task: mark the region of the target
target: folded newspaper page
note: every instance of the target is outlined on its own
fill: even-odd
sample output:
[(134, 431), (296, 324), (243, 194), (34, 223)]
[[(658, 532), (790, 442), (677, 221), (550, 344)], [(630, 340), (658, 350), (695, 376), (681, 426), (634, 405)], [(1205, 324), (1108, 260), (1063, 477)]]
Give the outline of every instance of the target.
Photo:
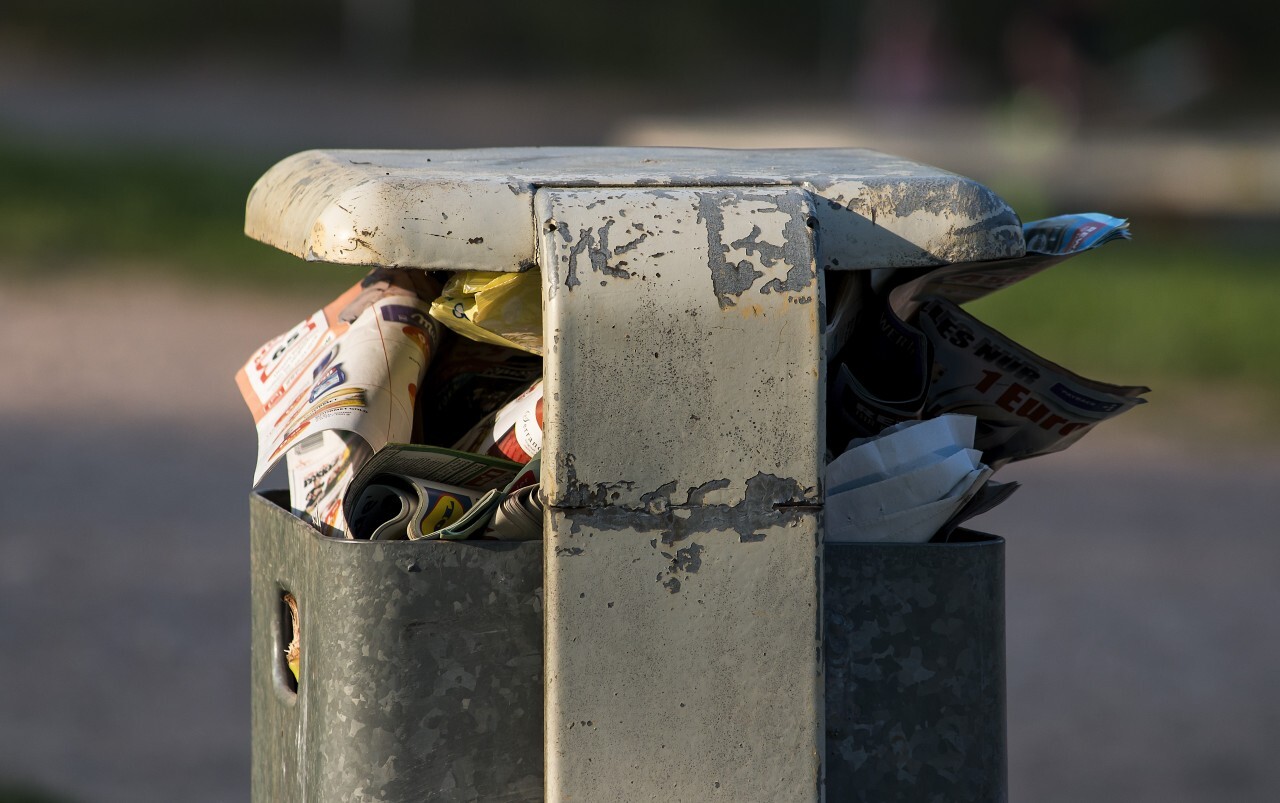
[(979, 420), (974, 446), (983, 452), (985, 463), (994, 467), (1067, 448), (1097, 424), (1145, 402), (1140, 396), (1150, 390), (1141, 386), (1120, 386), (1086, 379), (1025, 349), (946, 300), (930, 299), (921, 306), (917, 323), (931, 346), (932, 366), (922, 418), (955, 412), (973, 415)]
[(541, 507), (536, 496), (540, 475), (540, 454), (536, 454), (527, 464), (507, 473), (508, 480), (501, 490), (492, 486), (492, 481), (478, 482), (469, 487), (451, 485), (408, 473), (389, 473), (422, 471), (431, 475), (440, 465), (428, 460), (409, 461), (395, 460), (362, 471), (349, 493), (347, 506), (353, 538), (376, 540), (458, 540), (475, 537), (504, 540), (533, 540), (541, 536)]
[(1020, 258), (983, 262), (954, 264), (908, 272), (893, 271), (881, 291), (888, 290), (889, 303), (895, 314), (904, 321), (911, 321), (926, 297), (942, 298), (957, 304), (967, 303), (1018, 282), (1068, 258), (1112, 241), (1131, 238), (1127, 220), (1098, 213), (1084, 213), (1059, 216), (1025, 224), (1023, 230), (1027, 254)]
[(350, 514), (350, 532), (352, 538), (374, 540), (415, 540), (428, 537), (440, 530), (456, 524), (483, 498), (496, 492), (479, 493), (464, 488), (401, 475), (381, 474), (364, 487)]
[(298, 514), (326, 535), (340, 537), (346, 535), (347, 523), (343, 505), (344, 491), (356, 471), (370, 456), (372, 451), (368, 443), (355, 434), (334, 430), (324, 430), (302, 439), (286, 455), (291, 505)]
[(340, 320), (339, 314), (361, 291), (359, 284), (285, 333), (263, 345), (236, 375), (238, 384), (255, 420), (260, 441), (254, 479), (255, 484), (299, 439), (323, 430), (341, 430), (357, 434), (376, 451), (392, 439), (407, 440), (412, 424), (413, 401), (438, 339), (438, 324), (425, 313), (429, 305), (414, 296), (393, 296), (377, 300), (350, 323)]
[(887, 277), (837, 296), (830, 327), (849, 332), (840, 350), (832, 357), (828, 375), (828, 448), (837, 453), (850, 438), (875, 434), (899, 422), (931, 418), (949, 412), (969, 413), (979, 418), (975, 445), (991, 467), (1065, 448), (1098, 423), (1137, 405), (1148, 388), (1112, 385), (1085, 379), (1031, 352), (959, 309), (959, 305), (1014, 283), (1068, 257), (1130, 235), (1127, 221), (1099, 213), (1053, 217), (1024, 226), (1027, 256), (1017, 259), (891, 272)]
[(520, 471), (521, 465), (508, 460), (419, 444), (394, 443), (388, 444), (360, 466), (345, 492), (344, 507), (349, 514), (354, 512), (355, 506), (367, 486), (381, 475), (400, 475), (464, 489), (466, 494), (480, 499), (487, 491), (506, 487)]
[(978, 419), (975, 447), (991, 467), (1067, 448), (1097, 424), (1142, 404), (1147, 387), (1114, 385), (1087, 379), (1028, 350), (946, 300), (928, 298), (921, 307), (914, 326), (902, 323), (885, 304), (865, 311), (881, 332), (892, 332), (892, 336), (850, 342), (881, 350), (883, 356), (864, 361), (852, 354), (832, 367), (829, 378), (829, 437), (833, 451), (849, 438), (878, 433), (899, 422), (931, 418), (951, 412), (970, 414)]

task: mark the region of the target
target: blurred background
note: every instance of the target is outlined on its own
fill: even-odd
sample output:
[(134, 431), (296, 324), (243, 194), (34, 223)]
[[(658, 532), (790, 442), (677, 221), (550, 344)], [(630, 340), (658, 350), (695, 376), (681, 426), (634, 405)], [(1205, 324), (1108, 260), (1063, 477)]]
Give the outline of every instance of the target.
[(312, 147), (424, 148), (535, 145), (866, 146), (960, 172), (993, 187), (1026, 219), (1093, 210), (1132, 219), (1134, 235), (971, 306), (976, 315), (1041, 354), (1095, 379), (1152, 385), (1151, 403), (1101, 427), (1069, 451), (1001, 470), (1024, 489), (976, 524), (1007, 537), (1010, 794), (1019, 802), (1280, 800), (1280, 767), (1271, 754), (1280, 734), (1280, 594), (1275, 492), (1280, 479), (1280, 279), (1273, 241), (1280, 215), (1280, 64), (1272, 50), (1280, 9), (1266, 4), (992, 0), (978, 9), (927, 0), (826, 0), (793, 9), (756, 0), (653, 1), (623, 9), (596, 2), (443, 4), (405, 0), (191, 1), (4, 0), (0, 7), (0, 437), (9, 455), (0, 490), (0, 801), (236, 801), (249, 797), (247, 502), (255, 439), (231, 376), (253, 349), (324, 303), (363, 272), (301, 262), (242, 237), (243, 201), (254, 179), (281, 157)]

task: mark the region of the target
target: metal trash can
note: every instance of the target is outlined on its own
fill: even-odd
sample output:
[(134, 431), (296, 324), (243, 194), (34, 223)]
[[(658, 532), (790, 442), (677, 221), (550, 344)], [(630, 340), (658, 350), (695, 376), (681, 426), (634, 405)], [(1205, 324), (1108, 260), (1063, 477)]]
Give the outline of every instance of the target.
[[(267, 498), (255, 498), (251, 514), (254, 579), (254, 800), (321, 800), (730, 800), (1004, 800), (1005, 775), (1002, 541), (990, 538), (921, 546), (823, 545), (822, 512), (826, 406), (823, 303), (829, 272), (1014, 258), (1024, 251), (1020, 222), (1006, 204), (982, 185), (944, 171), (863, 150), (716, 151), (699, 149), (544, 149), (306, 152), (283, 161), (260, 179), (249, 197), (246, 232), (307, 260), (434, 270), (541, 270), (544, 283), (544, 541), (511, 548), (484, 544), (339, 542), (318, 535)], [(295, 692), (280, 659), (286, 590), (298, 597), (306, 647)]]

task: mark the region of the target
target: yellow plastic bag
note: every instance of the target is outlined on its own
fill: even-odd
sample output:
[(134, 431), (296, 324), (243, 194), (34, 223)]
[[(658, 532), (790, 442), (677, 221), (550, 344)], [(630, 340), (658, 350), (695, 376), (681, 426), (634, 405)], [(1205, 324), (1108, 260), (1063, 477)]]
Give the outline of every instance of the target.
[(518, 349), (539, 355), (543, 354), (542, 299), (541, 277), (539, 271), (513, 272), (463, 271), (455, 274), (447, 281), (440, 296), (431, 304), (430, 315), (459, 334), (475, 340)]

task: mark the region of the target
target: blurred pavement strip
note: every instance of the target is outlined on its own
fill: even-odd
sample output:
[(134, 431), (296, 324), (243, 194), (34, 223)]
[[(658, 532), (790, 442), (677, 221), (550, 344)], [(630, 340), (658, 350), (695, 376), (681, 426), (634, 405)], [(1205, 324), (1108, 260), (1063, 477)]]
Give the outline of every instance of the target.
[(621, 122), (609, 138), (609, 145), (759, 148), (788, 147), (865, 147), (932, 164), (975, 179), (1006, 195), (1024, 189), (1051, 200), (1063, 212), (1100, 208), (1123, 217), (1141, 211), (1184, 216), (1234, 217), (1267, 217), (1280, 215), (1280, 130), (1269, 128), (1228, 137), (1136, 129), (1093, 129), (1075, 136), (1047, 125), (1015, 124), (993, 115), (957, 114), (898, 116), (866, 113), (866, 123), (855, 119), (855, 112), (839, 114), (823, 109), (797, 110), (778, 109), (775, 114), (703, 117), (639, 117)]
[(98, 274), (46, 279), (36, 282), (5, 282), (0, 297), (0, 354), (6, 377), (0, 384), (0, 414), (13, 425), (60, 421), (68, 432), (109, 425), (175, 422), (196, 428), (253, 427), (233, 382), (234, 372), (262, 341), (287, 328), (316, 308), (312, 299), (207, 287), (175, 280)]

